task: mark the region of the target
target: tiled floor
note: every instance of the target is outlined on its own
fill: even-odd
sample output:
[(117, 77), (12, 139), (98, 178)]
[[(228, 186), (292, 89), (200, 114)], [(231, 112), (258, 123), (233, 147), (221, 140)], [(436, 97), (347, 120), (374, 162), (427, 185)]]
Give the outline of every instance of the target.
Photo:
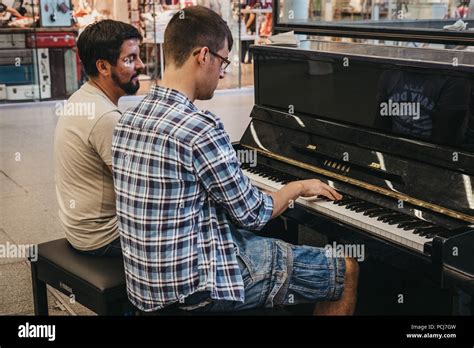
[[(54, 131), (57, 119), (54, 113), (55, 102), (28, 104), (0, 105), (0, 244), (34, 244), (63, 237), (63, 233), (58, 221), (53, 168), (53, 147)], [(25, 259), (0, 257), (0, 315), (33, 315), (33, 308), (30, 269)], [(196, 103), (200, 108), (212, 111), (222, 119), (232, 141), (239, 140), (249, 121), (249, 116), (253, 103), (253, 89), (243, 89), (237, 91), (227, 90), (217, 91), (214, 100)], [(59, 309), (57, 300), (49, 293), (50, 315), (70, 315), (67, 311)], [(72, 311), (78, 314), (89, 315), (93, 313), (78, 304), (70, 304), (67, 297), (63, 297)], [(127, 97), (120, 100), (120, 107), (124, 109), (136, 103), (142, 97)]]

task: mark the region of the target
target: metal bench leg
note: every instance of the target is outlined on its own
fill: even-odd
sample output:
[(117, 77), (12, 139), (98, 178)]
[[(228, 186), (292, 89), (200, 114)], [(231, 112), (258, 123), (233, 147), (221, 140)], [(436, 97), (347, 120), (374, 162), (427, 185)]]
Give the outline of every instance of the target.
[(33, 296), (35, 315), (43, 315), (48, 316), (48, 305), (47, 294), (46, 283), (40, 280), (37, 275), (37, 262), (31, 262), (32, 284)]

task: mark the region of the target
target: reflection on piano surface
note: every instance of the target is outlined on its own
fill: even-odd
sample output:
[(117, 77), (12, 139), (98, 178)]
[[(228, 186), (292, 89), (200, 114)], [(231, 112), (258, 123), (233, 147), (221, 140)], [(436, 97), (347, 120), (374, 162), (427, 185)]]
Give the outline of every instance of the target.
[(440, 144), (455, 145), (460, 146), (472, 143), (473, 139), (468, 139), (467, 127), (470, 115), (468, 102), (471, 94), (472, 82), (465, 78), (454, 78), (449, 76), (435, 75), (410, 71), (388, 70), (382, 73), (379, 84), (376, 108), (377, 115), (376, 120), (381, 123), (381, 127), (390, 132), (402, 135), (425, 139)]
[[(298, 199), (295, 206), (285, 211), (285, 217), (299, 225), (300, 240), (311, 240), (314, 236), (319, 243), (357, 243), (365, 245), (369, 260), (363, 263), (366, 269), (366, 288), (362, 283), (360, 313), (375, 313), (382, 307), (389, 313), (443, 314), (461, 311), (452, 305), (458, 293), (474, 295), (474, 207), (473, 188), (474, 176), (473, 127), (474, 65), (462, 64), (455, 67), (448, 64), (405, 60), (379, 57), (378, 53), (370, 57), (344, 52), (335, 52), (313, 49), (310, 44), (300, 49), (258, 46), (253, 48), (255, 64), (255, 105), (251, 114), (251, 121), (236, 150), (257, 151), (257, 166), (242, 163), (242, 169), (254, 184), (265, 190), (279, 190), (286, 182), (317, 177), (345, 195), (340, 201)], [(397, 289), (393, 287), (384, 288), (388, 299), (397, 291), (410, 293), (410, 307), (397, 308), (367, 300), (381, 273), (390, 274), (386, 283), (417, 283), (410, 288)], [(414, 104), (410, 114), (395, 114), (396, 107), (405, 106)], [(431, 299), (440, 305), (423, 302)]]

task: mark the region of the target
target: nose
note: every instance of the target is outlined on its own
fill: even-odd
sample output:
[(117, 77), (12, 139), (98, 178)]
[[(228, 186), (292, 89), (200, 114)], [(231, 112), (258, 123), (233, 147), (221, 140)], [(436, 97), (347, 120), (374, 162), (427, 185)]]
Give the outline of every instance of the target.
[(225, 76), (225, 72), (226, 74), (225, 70), (223, 70), (221, 69), (219, 77), (219, 79), (223, 79)]
[(137, 57), (136, 62), (135, 67), (138, 71), (138, 69), (142, 70), (145, 66), (143, 62), (140, 58), (141, 57)]

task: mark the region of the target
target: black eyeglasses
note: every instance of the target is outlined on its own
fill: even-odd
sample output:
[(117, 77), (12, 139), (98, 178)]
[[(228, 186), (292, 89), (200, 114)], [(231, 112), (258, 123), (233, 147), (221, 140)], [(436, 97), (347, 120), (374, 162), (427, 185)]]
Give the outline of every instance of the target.
[[(231, 61), (228, 59), (210, 50), (209, 51), (210, 53), (219, 58), (222, 60), (221, 67), (221, 71), (226, 71), (227, 67), (230, 65)], [(198, 51), (193, 52), (193, 56), (195, 56), (200, 53), (201, 49), (197, 50)]]

